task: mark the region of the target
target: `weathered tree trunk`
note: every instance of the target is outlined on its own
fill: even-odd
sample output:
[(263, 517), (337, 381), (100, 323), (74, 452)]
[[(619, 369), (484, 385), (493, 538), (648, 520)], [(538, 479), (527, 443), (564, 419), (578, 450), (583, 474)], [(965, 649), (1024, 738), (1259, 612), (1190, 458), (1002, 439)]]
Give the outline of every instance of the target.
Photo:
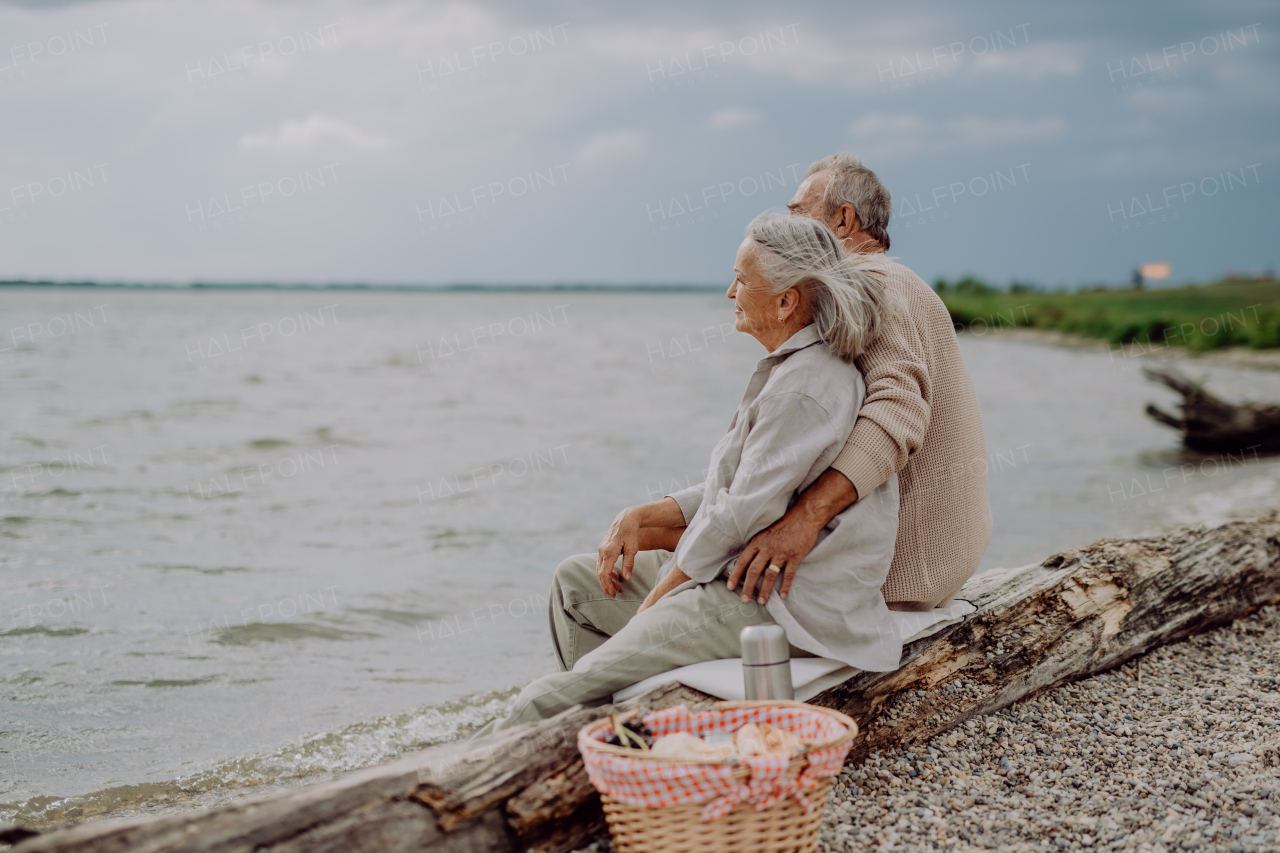
[(1144, 368), (1143, 372), (1148, 379), (1162, 383), (1183, 395), (1183, 416), (1178, 419), (1149, 404), (1145, 410), (1149, 416), (1182, 432), (1184, 445), (1191, 449), (1204, 452), (1251, 451), (1255, 453), (1280, 452), (1280, 406), (1251, 403), (1232, 405), (1210, 394), (1177, 370)]
[[(1040, 689), (1111, 668), (1154, 647), (1246, 615), (1264, 604), (1280, 602), (1280, 518), (1275, 514), (1212, 528), (1184, 528), (1152, 539), (1104, 540), (1082, 549), (1057, 554), (1036, 566), (986, 573), (973, 579), (961, 594), (980, 608), (966, 621), (907, 646), (899, 671), (863, 674), (818, 696), (814, 702), (852, 714), (864, 729), (849, 759), (858, 762), (869, 752), (918, 743), (977, 715), (990, 713)], [(18, 844), (14, 853), (145, 851), (149, 853), (271, 851), (565, 851), (586, 843), (605, 832), (598, 800), (575, 749), (577, 729), (614, 708), (570, 709), (556, 718), (482, 739), (443, 746), (256, 803), (126, 822), (98, 821), (42, 835)], [(681, 687), (667, 687), (617, 707), (624, 709), (704, 703), (710, 698)]]

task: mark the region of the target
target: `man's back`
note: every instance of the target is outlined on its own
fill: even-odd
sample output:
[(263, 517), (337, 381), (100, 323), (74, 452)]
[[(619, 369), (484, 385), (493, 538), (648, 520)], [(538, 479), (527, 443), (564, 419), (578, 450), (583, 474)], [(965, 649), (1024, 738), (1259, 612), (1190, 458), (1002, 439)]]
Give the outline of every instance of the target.
[(861, 494), (879, 485), (907, 457), (899, 473), (901, 501), (898, 534), (893, 561), (882, 592), (893, 609), (928, 609), (951, 598), (976, 570), (990, 540), (992, 521), (989, 505), (985, 438), (974, 383), (960, 349), (950, 316), (936, 293), (907, 267), (893, 262), (886, 264), (887, 288), (898, 300), (900, 313), (857, 360), (867, 385), (867, 396), (847, 448), (833, 466), (845, 473)]

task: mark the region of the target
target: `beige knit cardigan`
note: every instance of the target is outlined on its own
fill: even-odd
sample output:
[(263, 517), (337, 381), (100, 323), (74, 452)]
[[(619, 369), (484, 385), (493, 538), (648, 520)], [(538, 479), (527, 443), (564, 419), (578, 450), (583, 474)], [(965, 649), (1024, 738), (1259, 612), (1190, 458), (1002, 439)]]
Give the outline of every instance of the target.
[(849, 439), (832, 466), (850, 479), (860, 496), (869, 495), (895, 472), (899, 474), (900, 502), (899, 525), (893, 560), (882, 592), (892, 610), (925, 610), (947, 602), (975, 572), (990, 540), (992, 521), (988, 497), (987, 450), (976, 390), (947, 309), (931, 288), (904, 265), (886, 263), (886, 288), (899, 302), (899, 310), (858, 360), (868, 392)]

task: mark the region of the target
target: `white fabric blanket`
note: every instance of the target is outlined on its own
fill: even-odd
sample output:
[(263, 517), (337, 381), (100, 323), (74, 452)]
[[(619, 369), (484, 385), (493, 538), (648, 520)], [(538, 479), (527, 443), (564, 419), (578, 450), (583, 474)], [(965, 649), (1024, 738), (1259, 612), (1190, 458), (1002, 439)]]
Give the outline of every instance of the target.
[[(741, 657), (701, 662), (649, 677), (614, 694), (613, 701), (617, 702), (632, 698), (662, 684), (677, 682), (725, 700), (740, 700), (745, 699)], [(796, 701), (806, 701), (827, 689), (846, 680), (859, 671), (839, 661), (821, 658), (794, 658), (789, 662)], [(890, 611), (905, 645), (961, 621), (977, 609), (971, 602), (954, 599), (948, 607), (926, 612), (906, 612)]]

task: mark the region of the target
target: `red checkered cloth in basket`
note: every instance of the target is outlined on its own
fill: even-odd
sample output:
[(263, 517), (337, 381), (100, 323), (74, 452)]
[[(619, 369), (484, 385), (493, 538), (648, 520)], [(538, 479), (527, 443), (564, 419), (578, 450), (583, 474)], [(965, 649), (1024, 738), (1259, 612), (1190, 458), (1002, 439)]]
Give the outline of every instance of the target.
[[(734, 765), (680, 763), (620, 756), (595, 750), (582, 750), (588, 776), (599, 791), (629, 805), (645, 808), (658, 808), (691, 803), (706, 803), (701, 819), (710, 821), (729, 813), (739, 802), (750, 802), (760, 811), (788, 796), (794, 796), (807, 812), (814, 808), (804, 793), (817, 787), (817, 779), (837, 775), (851, 746), (847, 744), (807, 752), (808, 764), (797, 778), (786, 778), (790, 757), (786, 755), (768, 755), (742, 759), (752, 769), (747, 784), (736, 784), (733, 777)], [(824, 742), (836, 739), (846, 730), (843, 724), (827, 714), (796, 706), (763, 706), (707, 711), (692, 715), (684, 705), (648, 714), (641, 719), (658, 738), (681, 731), (700, 736), (713, 732), (732, 733), (748, 723), (766, 723), (793, 733), (804, 742)], [(611, 730), (606, 726), (590, 734), (593, 740), (604, 741)]]

